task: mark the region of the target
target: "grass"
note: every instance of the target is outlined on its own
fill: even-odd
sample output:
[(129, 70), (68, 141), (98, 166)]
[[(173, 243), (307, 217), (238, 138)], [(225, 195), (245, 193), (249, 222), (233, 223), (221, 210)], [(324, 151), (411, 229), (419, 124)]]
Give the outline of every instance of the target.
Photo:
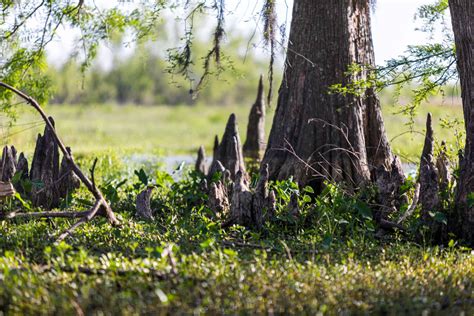
[[(98, 153), (106, 151), (168, 155), (193, 155), (201, 144), (206, 146), (207, 152), (211, 152), (214, 135), (222, 135), (226, 120), (231, 113), (236, 113), (240, 127), (241, 139), (245, 139), (249, 107), (245, 106), (224, 107), (188, 106), (165, 107), (107, 106), (51, 106), (46, 109), (56, 120), (58, 129), (66, 144), (72, 147), (75, 153), (82, 154)], [(456, 147), (455, 127), (462, 131), (462, 125), (453, 124), (448, 127), (443, 127), (439, 120), (457, 120), (462, 123), (462, 111), (460, 105), (436, 104), (425, 104), (414, 118), (413, 130), (408, 126), (409, 118), (400, 114), (394, 115), (398, 108), (386, 105), (383, 109), (386, 128), (394, 150), (404, 161), (417, 161), (421, 152), (426, 113), (432, 112), (437, 140), (444, 140)], [(7, 122), (3, 119), (3, 142), (13, 144), (22, 151), (32, 153), (35, 143), (35, 135), (43, 130), (41, 122), (36, 125), (30, 123), (38, 121), (37, 115), (27, 110), (20, 113), (16, 126), (9, 128)], [(266, 121), (267, 135), (271, 126), (274, 109), (271, 108)]]
[[(50, 250), (52, 258), (44, 265), (26, 263), (26, 258), (9, 253), (0, 259), (3, 281), (0, 291), (0, 306), (10, 314), (94, 314), (117, 315), (142, 314), (263, 314), (271, 313), (284, 314), (363, 314), (367, 313), (416, 315), (423, 314), (473, 314), (473, 299), (474, 259), (468, 254), (457, 251), (443, 251), (436, 249), (418, 249), (411, 247), (384, 246), (381, 253), (376, 246), (372, 249), (354, 249), (366, 253), (352, 258), (341, 259), (342, 255), (350, 256), (351, 252), (335, 255), (330, 251), (323, 251), (314, 256), (299, 256), (291, 257), (282, 253), (242, 250), (219, 246), (203, 249), (199, 248), (183, 250), (175, 246), (171, 256), (178, 262), (171, 268), (168, 257), (162, 255), (169, 244), (161, 244), (145, 251), (141, 247), (133, 250), (135, 255), (124, 255), (118, 251), (100, 255), (83, 248), (75, 250), (63, 245)], [(127, 239), (118, 237), (108, 243), (113, 245)], [(80, 273), (82, 265), (96, 272)], [(134, 234), (143, 230), (142, 225), (136, 225)]]
[[(150, 314), (365, 314), (474, 314), (474, 252), (456, 243), (455, 237), (444, 245), (430, 245), (428, 236), (420, 234), (419, 209), (407, 224), (408, 232), (393, 234), (381, 239), (375, 237), (372, 213), (362, 196), (348, 196), (336, 186), (331, 185), (317, 198), (299, 191), (300, 218), (289, 217), (286, 207), (292, 193), (298, 190), (296, 184), (288, 180), (271, 184), (277, 193), (277, 214), (261, 231), (235, 226), (225, 230), (220, 229), (221, 219), (206, 207), (207, 196), (201, 192), (201, 178), (185, 169), (177, 171), (180, 180), (175, 180), (154, 160), (126, 160), (123, 155), (145, 153), (153, 155), (192, 154), (199, 144), (206, 144), (209, 152), (214, 133), (221, 135), (227, 116), (234, 111), (240, 119), (242, 139), (248, 107), (116, 107), (112, 106), (82, 107), (63, 106), (46, 109), (56, 118), (58, 128), (66, 143), (72, 147), (85, 171), (91, 164), (91, 156), (98, 156), (96, 180), (122, 222), (122, 227), (112, 227), (103, 219), (97, 219), (81, 227), (66, 242), (54, 244), (55, 237), (72, 224), (71, 220), (0, 220), (0, 314), (121, 315)], [(143, 168), (151, 181), (157, 185), (152, 201), (155, 218), (152, 222), (139, 221), (134, 215), (135, 196), (148, 184), (134, 174), (134, 169)], [(11, 136), (7, 141), (30, 153), (34, 146), (34, 136), (43, 126), (21, 125), (38, 119), (27, 110), (12, 129), (5, 129)], [(418, 158), (423, 139), (416, 134), (402, 134), (391, 143), (407, 160)], [(460, 118), (461, 112), (458, 106), (426, 105), (415, 118), (415, 129), (422, 132), (426, 111), (433, 112), (434, 122), (446, 116)], [(405, 132), (407, 119), (389, 114), (394, 108), (384, 107), (385, 120), (390, 138)], [(89, 198), (83, 187), (62, 210), (86, 208), (84, 200)], [(0, 213), (21, 207), (34, 212), (33, 206), (14, 199), (0, 204)], [(441, 139), (455, 140), (454, 127), (443, 128), (437, 123), (434, 130)]]
[[(103, 218), (80, 227), (67, 243), (53, 244), (54, 237), (73, 222), (69, 220), (0, 221), (0, 310), (8, 314), (82, 314), (91, 315), (178, 314), (363, 314), (367, 313), (419, 315), (423, 313), (472, 314), (474, 305), (474, 257), (471, 249), (458, 246), (453, 240), (447, 247), (416, 243), (408, 237), (396, 234), (384, 239), (375, 239), (373, 233), (373, 220), (354, 206), (363, 207), (359, 199), (346, 196), (334, 186), (329, 186), (326, 192), (310, 201), (304, 195), (299, 198), (302, 214), (299, 220), (288, 216), (285, 208), (295, 184), (288, 181), (273, 184), (278, 194), (277, 216), (260, 231), (250, 230), (237, 226), (222, 231), (219, 220), (204, 205), (205, 197), (198, 194), (199, 178), (191, 174), (176, 182), (159, 170), (149, 177), (158, 185), (152, 201), (156, 221), (144, 222), (134, 218), (134, 199), (145, 184), (115, 164), (106, 165), (103, 158), (97, 168), (102, 170), (101, 189), (109, 195), (107, 175), (119, 174), (112, 186), (123, 179), (128, 180), (118, 191), (118, 198), (110, 200), (122, 223), (122, 227), (110, 227)], [(69, 207), (78, 209), (86, 195), (80, 190)]]

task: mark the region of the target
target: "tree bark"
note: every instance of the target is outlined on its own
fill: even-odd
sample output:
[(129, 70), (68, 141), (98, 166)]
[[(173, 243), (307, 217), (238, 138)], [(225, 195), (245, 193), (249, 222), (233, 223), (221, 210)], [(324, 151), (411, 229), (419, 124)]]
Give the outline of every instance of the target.
[(434, 143), (431, 113), (427, 116), (425, 140), (420, 162), (419, 180), (420, 184), (420, 200), (422, 207), (421, 211), (422, 219), (427, 223), (433, 222), (429, 212), (433, 213), (438, 210), (440, 206), (439, 196), (439, 186), (438, 171), (435, 164), (434, 155)]
[(474, 243), (474, 207), (469, 205), (468, 201), (472, 192), (474, 192), (474, 3), (470, 0), (449, 0), (449, 4), (456, 48), (457, 64), (461, 86), (462, 100), (466, 131), (466, 142), (464, 155), (460, 162), (460, 175), (456, 199), (459, 212), (459, 224), (461, 236), (465, 238), (468, 242)]
[(200, 173), (204, 175), (208, 174), (207, 173), (206, 159), (205, 150), (203, 146), (200, 146), (199, 150), (198, 151), (197, 159), (195, 165), (195, 171)]
[(247, 129), (247, 135), (246, 140), (243, 147), (243, 153), (246, 158), (250, 158), (259, 161), (261, 157), (265, 150), (265, 104), (263, 90), (264, 90), (263, 83), (263, 78), (261, 75), (259, 82), (257, 97), (255, 102), (252, 106), (249, 116), (249, 119)]
[(13, 146), (9, 147), (10, 146), (5, 146), (3, 149), (2, 158), (1, 169), (2, 167), (1, 181), (8, 182), (10, 182), (16, 172), (16, 150)]
[[(246, 171), (243, 157), (242, 148), (235, 114), (231, 114), (226, 125), (225, 131), (221, 141), (219, 144), (216, 136), (213, 163), (210, 165), (212, 170), (215, 161), (220, 161), (225, 168), (225, 169), (230, 171), (233, 181), (240, 170), (246, 177)], [(214, 174), (210, 174), (211, 177)]]
[[(279, 93), (278, 103), (263, 163), (269, 164), (270, 178), (282, 179), (293, 175), (300, 185), (310, 184), (317, 188), (321, 186), (324, 180), (344, 182), (354, 189), (371, 180), (371, 173), (377, 167), (384, 166), (389, 168), (393, 159), (384, 129), (379, 100), (371, 88), (359, 95), (351, 94), (329, 94), (329, 88), (335, 84), (346, 85), (354, 80), (366, 79), (368, 69), (375, 64), (370, 26), (370, 6), (368, 0), (344, 0), (338, 1), (316, 0), (295, 0), (284, 77)], [(364, 66), (362, 71), (356, 74), (347, 74), (348, 66), (355, 63)]]
[[(43, 135), (38, 135), (30, 172), (30, 178), (35, 184), (32, 189), (31, 194), (32, 201), (35, 206), (41, 206), (50, 209), (57, 207), (59, 204), (59, 197), (57, 193), (57, 182), (59, 174), (59, 148), (54, 138), (53, 131), (49, 126), (45, 126)], [(54, 120), (50, 117), (49, 119), (54, 127)]]
[(154, 187), (147, 187), (141, 192), (137, 195), (136, 202), (136, 215), (142, 219), (147, 220), (154, 220), (153, 214), (153, 210), (151, 208), (151, 197)]

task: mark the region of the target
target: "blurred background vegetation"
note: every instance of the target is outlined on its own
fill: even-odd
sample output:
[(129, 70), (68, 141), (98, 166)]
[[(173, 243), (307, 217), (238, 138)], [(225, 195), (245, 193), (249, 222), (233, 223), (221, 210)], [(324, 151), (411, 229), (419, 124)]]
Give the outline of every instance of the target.
[[(170, 67), (169, 56), (170, 48), (177, 46), (177, 36), (174, 32), (176, 21), (165, 20), (156, 28), (157, 38), (125, 47), (126, 38), (118, 36), (102, 47), (95, 60), (86, 70), (80, 56), (71, 56), (64, 61), (57, 61), (50, 56), (44, 67), (53, 92), (46, 110), (56, 119), (57, 127), (65, 142), (78, 154), (93, 154), (106, 151), (155, 154), (161, 156), (188, 155), (193, 154), (202, 143), (210, 153), (214, 135), (222, 135), (228, 115), (236, 112), (240, 126), (241, 139), (245, 139), (247, 117), (251, 106), (255, 99), (259, 75), (268, 76), (268, 57), (265, 51), (254, 49), (257, 41), (248, 34), (230, 31), (222, 45), (224, 71), (211, 67), (211, 73), (197, 98), (193, 98), (191, 88), (201, 76), (204, 59), (211, 45), (211, 33), (197, 34), (193, 41), (192, 63), (187, 78)], [(453, 83), (443, 89), (443, 94), (433, 95), (415, 111), (403, 106), (410, 103), (412, 85), (399, 90), (388, 88), (380, 93), (385, 123), (394, 151), (406, 162), (417, 162), (422, 149), (426, 115), (430, 111), (433, 115), (437, 141), (446, 140), (451, 153), (455, 155), (464, 142), (462, 112), (459, 87)], [(20, 150), (31, 154), (34, 148), (37, 133), (42, 132), (43, 124), (26, 106), (20, 106), (16, 121), (11, 121), (7, 115), (0, 116), (3, 144), (14, 144)], [(274, 99), (267, 112), (266, 128), (269, 133), (277, 100), (277, 93), (282, 77), (284, 56), (280, 53), (275, 64)], [(266, 90), (269, 84), (265, 80)]]
[[(247, 49), (247, 41), (242, 37), (228, 38), (222, 49), (226, 54), (223, 60), (225, 71), (218, 73), (215, 69), (197, 98), (193, 98), (189, 80), (178, 74), (173, 74), (163, 48), (170, 45), (164, 41), (142, 43), (127, 51), (125, 56), (119, 47), (112, 47), (108, 54), (111, 60), (107, 60), (107, 66), (103, 66), (104, 58), (99, 58), (86, 72), (81, 72), (81, 63), (74, 58), (61, 65), (48, 65), (48, 76), (52, 82), (53, 90), (51, 104), (88, 105), (92, 104), (147, 105), (194, 105), (199, 104), (226, 106), (238, 104), (248, 104), (254, 101), (255, 91), (259, 76), (268, 72), (268, 61), (252, 49)], [(190, 69), (192, 80), (199, 80), (198, 76), (201, 71), (203, 59), (209, 48), (209, 42), (204, 40), (196, 40), (193, 44), (193, 64)], [(281, 71), (277, 75), (276, 82), (280, 81)]]

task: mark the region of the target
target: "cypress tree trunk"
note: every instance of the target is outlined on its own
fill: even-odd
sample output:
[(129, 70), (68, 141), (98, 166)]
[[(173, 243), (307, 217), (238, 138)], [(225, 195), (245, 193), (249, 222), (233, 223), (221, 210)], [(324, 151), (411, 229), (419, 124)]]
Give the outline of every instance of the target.
[(472, 0), (450, 0), (449, 4), (456, 47), (457, 63), (461, 86), (463, 107), (466, 131), (466, 142), (464, 156), (460, 162), (460, 175), (457, 194), (456, 196), (459, 212), (459, 219), (461, 234), (466, 240), (472, 243), (474, 242), (474, 208), (467, 203), (470, 193), (474, 192), (474, 4)]
[(383, 166), (390, 168), (392, 156), (384, 130), (379, 100), (370, 88), (359, 96), (351, 94), (344, 95), (328, 93), (330, 86), (336, 84), (347, 84), (353, 80), (364, 79), (368, 72), (363, 71), (355, 75), (347, 75), (348, 66), (355, 63), (368, 66), (374, 65), (374, 56), (370, 25), (370, 9), (369, 0), (342, 0), (338, 1), (316, 0), (295, 0), (284, 77), (279, 92), (278, 103), (263, 163), (270, 165), (270, 178), (286, 178), (293, 174), (300, 185), (309, 184), (319, 188), (323, 180), (342, 181), (355, 188), (370, 180), (371, 174), (376, 167)]

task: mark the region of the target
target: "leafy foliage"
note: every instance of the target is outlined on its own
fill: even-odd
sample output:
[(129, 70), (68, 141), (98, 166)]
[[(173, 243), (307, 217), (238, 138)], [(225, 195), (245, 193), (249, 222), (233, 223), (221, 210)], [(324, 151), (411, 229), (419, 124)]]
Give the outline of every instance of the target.
[[(117, 2), (110, 5), (98, 7), (94, 2), (78, 1), (77, 5), (71, 5), (71, 1), (59, 0), (51, 1), (24, 1), (18, 2), (2, 1), (0, 8), (2, 19), (0, 26), (0, 52), (3, 57), (0, 61), (1, 76), (4, 81), (26, 92), (40, 102), (46, 99), (50, 87), (38, 70), (44, 65), (44, 55), (45, 47), (57, 36), (59, 27), (66, 27), (72, 31), (77, 31), (81, 34), (76, 40), (76, 54), (82, 53), (82, 70), (88, 68), (96, 55), (100, 43), (113, 37), (128, 32), (133, 39), (140, 39), (152, 32), (157, 20), (165, 6), (165, 1), (145, 1), (139, 4)], [(1, 103), (6, 107), (11, 96), (3, 91), (0, 91)]]
[[(243, 55), (235, 53), (245, 47), (246, 43), (241, 37), (229, 37), (225, 44), (220, 45), (222, 49), (232, 53), (221, 56), (221, 66), (227, 70), (218, 76), (209, 76), (206, 80), (209, 85), (201, 87), (198, 100), (193, 99), (189, 92), (187, 79), (170, 72), (170, 66), (165, 57), (158, 52), (161, 46), (166, 45), (166, 41), (137, 45), (130, 56), (124, 57), (117, 53), (113, 57), (113, 66), (108, 70), (95, 63), (83, 76), (78, 70), (80, 66), (75, 61), (70, 61), (57, 69), (53, 67), (49, 68), (48, 75), (51, 79), (51, 85), (54, 91), (51, 98), (51, 103), (86, 104), (112, 103), (123, 104), (152, 105), (174, 105), (202, 103), (220, 105), (227, 105), (246, 102), (250, 103), (254, 101), (259, 74), (264, 71), (266, 67), (265, 62), (253, 54)], [(196, 39), (193, 43), (193, 54), (189, 62), (199, 63), (201, 56), (206, 56), (209, 43)], [(200, 73), (201, 64), (188, 66), (187, 70), (194, 80), (199, 80), (193, 73)]]
[[(78, 57), (82, 72), (91, 67), (94, 59), (98, 53), (99, 45), (107, 41), (112, 42), (125, 38), (140, 45), (156, 39), (168, 30), (160, 30), (158, 26), (165, 9), (178, 11), (180, 16), (184, 14), (184, 18), (180, 19), (184, 25), (184, 34), (175, 48), (167, 49), (168, 63), (166, 69), (168, 73), (182, 77), (189, 86), (188, 92), (195, 97), (203, 89), (212, 76), (219, 78), (226, 70), (231, 72), (235, 70), (231, 53), (224, 53), (225, 25), (225, 16), (229, 13), (223, 0), (207, 1), (203, 0), (193, 1), (143, 1), (139, 3), (118, 1), (97, 5), (92, 1), (79, 0), (76, 6), (65, 0), (25, 1), (18, 2), (2, 1), (0, 8), (2, 19), (0, 26), (0, 52), (3, 57), (0, 61), (0, 73), (2, 80), (24, 91), (42, 103), (51, 96), (52, 86), (50, 80), (44, 77), (44, 55), (46, 46), (58, 36), (58, 30), (65, 28), (73, 35), (76, 31), (78, 35), (74, 42), (76, 47), (71, 57)], [(203, 57), (195, 51), (195, 21), (204, 17), (208, 22), (210, 15), (216, 20), (211, 47)], [(275, 37), (276, 23), (274, 17), (274, 1), (268, 1), (268, 6), (261, 12), (266, 16), (265, 33), (271, 48), (270, 81), (273, 81), (273, 64), (275, 56)], [(0, 90), (0, 103), (6, 108), (10, 102), (10, 94)]]
[[(202, 179), (199, 174), (179, 169), (182, 178), (176, 180), (162, 170), (142, 166), (130, 171), (108, 163), (106, 159), (99, 159), (97, 179), (124, 223), (121, 227), (110, 227), (103, 219), (83, 225), (66, 243), (52, 244), (49, 237), (69, 225), (69, 220), (59, 219), (54, 221), (32, 220), (0, 221), (0, 260), (0, 310), (10, 313), (73, 313), (79, 310), (85, 313), (189, 313), (198, 311), (210, 313), (283, 312), (297, 313), (404, 312), (417, 314), (422, 311), (468, 312), (472, 310), (471, 298), (473, 287), (473, 260), (469, 249), (458, 246), (454, 240), (449, 242), (446, 248), (423, 246), (410, 242), (410, 237), (397, 235), (385, 240), (376, 239), (373, 232), (373, 219), (366, 195), (350, 196), (335, 185), (328, 185), (324, 193), (316, 197), (310, 187), (299, 190), (292, 180), (275, 182), (270, 185), (277, 192), (278, 206), (276, 218), (259, 231), (251, 231), (236, 225), (225, 231), (220, 228), (221, 219), (208, 210), (204, 202), (207, 197), (200, 189)], [(141, 189), (151, 183), (157, 186), (151, 203), (156, 220), (143, 223), (134, 218), (134, 200)], [(296, 217), (287, 214), (286, 205), (292, 193), (297, 193), (301, 213)], [(79, 191), (72, 200), (72, 209), (85, 197), (86, 191)], [(81, 164), (90, 165), (91, 159), (82, 159)], [(107, 179), (116, 178), (114, 184)]]

